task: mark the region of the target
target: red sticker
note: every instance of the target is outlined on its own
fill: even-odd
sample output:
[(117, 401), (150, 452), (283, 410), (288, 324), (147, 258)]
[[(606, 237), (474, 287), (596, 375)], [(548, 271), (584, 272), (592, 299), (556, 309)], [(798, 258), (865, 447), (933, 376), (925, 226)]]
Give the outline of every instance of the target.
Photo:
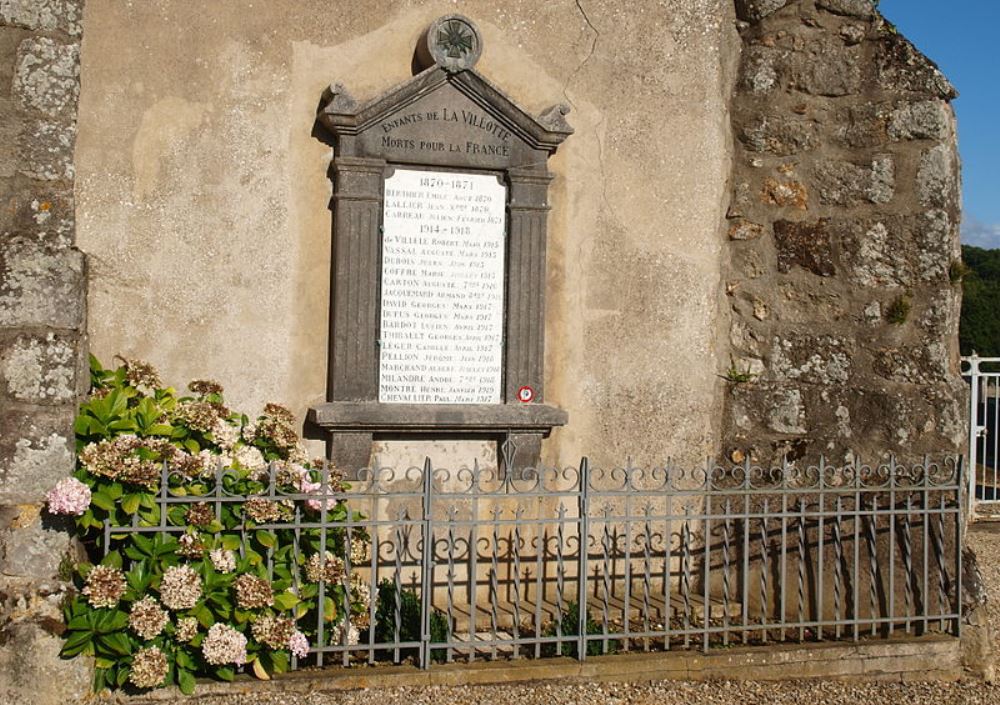
[(528, 386), (523, 386), (519, 388), (517, 395), (519, 400), (523, 403), (527, 403), (533, 401), (535, 396), (535, 392), (532, 387)]

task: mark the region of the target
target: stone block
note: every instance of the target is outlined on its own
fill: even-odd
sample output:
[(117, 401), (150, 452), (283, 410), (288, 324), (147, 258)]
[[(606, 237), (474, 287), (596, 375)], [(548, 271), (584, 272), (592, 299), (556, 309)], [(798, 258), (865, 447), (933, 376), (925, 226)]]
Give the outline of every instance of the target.
[(921, 158), (917, 178), (917, 187), (920, 203), (926, 207), (943, 208), (954, 207), (957, 202), (958, 168), (957, 159), (953, 146), (949, 144), (940, 144), (924, 152)]
[(839, 244), (852, 281), (859, 286), (877, 288), (897, 288), (911, 286), (914, 276), (910, 255), (912, 248), (910, 219), (895, 217), (888, 217), (877, 220), (851, 220), (834, 222), (831, 227), (834, 237)]
[(935, 64), (917, 49), (909, 40), (897, 33), (884, 32), (876, 47), (876, 77), (879, 87), (886, 91), (920, 93), (940, 99), (949, 100), (956, 98), (958, 94), (956, 90)]
[(895, 166), (893, 158), (889, 155), (881, 155), (874, 158), (870, 166), (860, 166), (850, 162), (833, 160), (822, 162), (816, 167), (814, 177), (815, 188), (823, 205), (851, 207), (867, 203), (876, 204), (885, 204), (891, 201), (895, 192)]
[(793, 334), (774, 338), (770, 354), (769, 375), (772, 380), (785, 382), (791, 381), (825, 385), (841, 385), (848, 381), (851, 371), (851, 362), (854, 352), (854, 344), (851, 339), (825, 335), (811, 335)]
[[(60, 182), (34, 182), (26, 189), (23, 180), (2, 180), (2, 155), (0, 157), (0, 239), (10, 239), (16, 236), (24, 236), (54, 248), (68, 248), (73, 244), (75, 226), (74, 195), (71, 188)], [(0, 142), (0, 156), (3, 152), (3, 144)], [(0, 136), (5, 127), (0, 124)]]
[(0, 672), (5, 676), (0, 681), (0, 700), (7, 705), (58, 705), (80, 701), (89, 694), (92, 663), (87, 657), (67, 660), (60, 658), (59, 653), (63, 640), (47, 631), (40, 625), (32, 621), (22, 621), (7, 625), (0, 636)]
[(762, 225), (742, 219), (737, 219), (730, 225), (728, 233), (730, 240), (742, 241), (753, 240), (757, 239), (763, 235), (764, 229)]
[(28, 122), (21, 130), (17, 148), (20, 156), (19, 173), (32, 178), (45, 181), (72, 180), (75, 172), (73, 158), (76, 133), (75, 123), (46, 120), (34, 120)]
[(40, 505), (21, 505), (26, 509), (35, 509), (36, 517), (26, 526), (12, 526), (0, 531), (0, 573), (6, 576), (39, 580), (54, 580), (58, 578), (61, 564), (66, 557), (75, 555), (75, 547), (71, 532), (73, 528), (71, 520), (65, 517), (54, 517), (40, 510)]
[(750, 22), (756, 22), (765, 17), (774, 13), (789, 4), (792, 0), (736, 0), (736, 7), (737, 17), (742, 20)]
[(0, 25), (12, 25), (26, 29), (46, 32), (61, 31), (75, 36), (80, 34), (84, 0), (0, 0)]
[(774, 223), (774, 235), (777, 254), (778, 272), (787, 273), (796, 265), (819, 276), (832, 276), (836, 271), (830, 235), (827, 228), (827, 218), (815, 221), (799, 222), (780, 220)]
[(950, 264), (960, 254), (958, 229), (945, 210), (931, 210), (916, 219), (914, 227), (914, 239), (917, 245), (916, 269), (918, 277), (925, 281), (948, 281)]
[[(20, 28), (4, 26), (0, 22), (0, 98), (6, 98), (10, 96), (13, 83), (17, 54), (17, 49), (25, 38), (29, 36), (28, 32)], [(2, 14), (3, 0), (0, 0), (0, 12)]]
[(59, 43), (49, 37), (31, 37), (23, 41), (18, 48), (16, 66), (12, 91), (24, 108), (40, 112), (51, 118), (74, 119), (79, 93), (79, 43)]
[(843, 42), (838, 40), (823, 39), (812, 43), (805, 51), (797, 52), (790, 56), (788, 62), (792, 88), (810, 95), (837, 97), (856, 94), (861, 90), (862, 79), (861, 68), (861, 48), (857, 46), (845, 46)]
[(787, 52), (775, 48), (758, 45), (752, 45), (746, 48), (746, 54), (741, 66), (741, 75), (739, 84), (742, 90), (753, 95), (767, 95), (779, 86), (779, 74), (783, 69), (783, 65)]
[(803, 183), (793, 180), (781, 180), (769, 178), (765, 181), (760, 200), (767, 205), (804, 210), (808, 210), (808, 190)]
[(888, 130), (888, 136), (894, 140), (933, 139), (939, 140), (948, 138), (952, 122), (951, 110), (943, 100), (929, 100), (911, 103), (906, 103), (893, 110), (889, 117)]
[(926, 385), (946, 381), (951, 373), (949, 356), (947, 346), (941, 340), (931, 339), (925, 343), (917, 345), (881, 348), (875, 352), (873, 370), (880, 376), (897, 382)]
[[(5, 97), (0, 97), (0, 179), (6, 179), (12, 177), (17, 173), (21, 159), (18, 148), (20, 137), (24, 124), (24, 120), (17, 110), (13, 100)], [(4, 217), (4, 209), (0, 208), (0, 218)]]
[(78, 250), (45, 248), (24, 238), (9, 241), (0, 251), (0, 326), (41, 326), (71, 330), (82, 330), (86, 298), (85, 265), (84, 256)]
[(0, 390), (13, 400), (37, 404), (67, 403), (75, 400), (82, 356), (79, 336), (50, 334), (44, 335), (26, 334), (5, 340), (0, 338)]
[(773, 432), (790, 435), (801, 435), (806, 433), (806, 414), (801, 391), (792, 387), (757, 382), (747, 385), (736, 385), (732, 387), (730, 414), (738, 421), (737, 426), (747, 431), (757, 428), (765, 427)]
[(883, 106), (876, 103), (864, 103), (840, 109), (836, 113), (834, 126), (832, 130), (833, 139), (837, 144), (854, 149), (880, 146), (887, 141), (886, 122)]
[(835, 14), (857, 17), (868, 19), (874, 16), (875, 10), (876, 0), (817, 0), (817, 7), (824, 9)]
[(776, 116), (749, 117), (739, 134), (740, 141), (751, 151), (771, 153), (780, 156), (786, 156), (810, 150), (816, 146), (818, 129), (815, 123), (808, 120)]
[(74, 405), (61, 408), (29, 407), (25, 409), (13, 408), (0, 411), (0, 504), (20, 504), (41, 502), (45, 494), (58, 480), (72, 473), (75, 463), (75, 440), (73, 426), (76, 411)]

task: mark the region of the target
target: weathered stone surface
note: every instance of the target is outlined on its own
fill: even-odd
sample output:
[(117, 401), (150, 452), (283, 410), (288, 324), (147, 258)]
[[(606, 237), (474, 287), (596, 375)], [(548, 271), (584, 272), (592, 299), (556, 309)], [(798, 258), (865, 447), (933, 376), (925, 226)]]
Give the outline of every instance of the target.
[(861, 24), (849, 23), (842, 26), (839, 31), (839, 35), (847, 45), (856, 45), (863, 41), (867, 34), (867, 27)]
[(750, 119), (740, 134), (740, 140), (751, 151), (768, 153), (785, 156), (810, 150), (816, 145), (818, 129), (814, 122), (808, 120), (787, 118), (778, 116), (761, 116)]
[(743, 241), (750, 240), (755, 240), (763, 235), (764, 229), (762, 225), (741, 219), (738, 219), (731, 224), (728, 232), (730, 240), (739, 240)]
[(942, 342), (933, 339), (925, 344), (882, 349), (876, 352), (873, 370), (880, 376), (893, 381), (915, 384), (929, 384), (947, 380), (950, 372), (950, 361), (947, 348)]
[(22, 522), (0, 531), (0, 573), (7, 576), (43, 580), (54, 580), (59, 576), (61, 563), (69, 556), (76, 554), (72, 534), (72, 522), (63, 517), (53, 517), (43, 512), (40, 505), (22, 505), (22, 517), (25, 512), (34, 510), (35, 518), (24, 527)]
[(868, 19), (874, 15), (876, 2), (873, 0), (817, 0), (817, 6), (836, 14), (852, 16)]
[(854, 346), (851, 340), (824, 335), (789, 335), (773, 339), (770, 355), (769, 378), (776, 381), (799, 381), (825, 385), (834, 385), (845, 384), (849, 379)]
[(73, 424), (76, 408), (71, 406), (60, 409), (33, 408), (0, 410), (0, 427), (5, 431), (0, 437), (0, 504), (16, 504), (40, 502), (54, 483), (71, 473), (75, 464)]
[[(748, 450), (756, 460), (824, 453), (850, 460), (852, 451), (865, 455), (956, 452), (962, 441), (963, 393), (953, 361), (958, 315), (956, 288), (948, 282), (948, 266), (958, 256), (956, 223), (959, 205), (954, 116), (948, 104), (955, 92), (934, 65), (878, 15), (875, 0), (814, 0), (755, 20), (758, 26), (741, 28), (745, 46), (731, 117), (740, 150), (734, 177), (743, 187), (733, 215), (773, 231), (774, 240), (730, 241), (731, 265), (724, 278), (733, 313), (729, 338), (731, 358), (744, 364), (763, 359), (767, 371), (754, 385), (730, 385), (722, 448)], [(892, 325), (885, 319), (892, 303), (904, 295), (911, 308), (904, 324)], [(743, 223), (729, 225), (742, 235)]]
[(19, 621), (6, 626), (3, 631), (4, 648), (0, 650), (0, 671), (5, 677), (0, 680), (0, 700), (7, 705), (56, 705), (60, 703), (76, 702), (88, 694), (91, 675), (91, 661), (86, 658), (64, 660), (59, 657), (59, 651), (63, 643), (63, 639), (50, 633), (33, 621)]
[(747, 55), (741, 67), (740, 85), (743, 90), (754, 95), (767, 95), (779, 86), (778, 71), (779, 64), (787, 56), (786, 52), (774, 48), (757, 45), (753, 45), (747, 48)]
[[(21, 156), (18, 149), (19, 140), (24, 121), (17, 112), (12, 99), (6, 98), (0, 98), (0, 179), (7, 179), (14, 176), (17, 172), (21, 162)], [(4, 209), (0, 209), (1, 214)]]
[(948, 136), (951, 124), (951, 111), (947, 103), (941, 100), (930, 100), (911, 103), (906, 103), (894, 110), (890, 115), (888, 127), (888, 136), (894, 140), (927, 139), (943, 139)]
[(78, 251), (70, 249), (53, 250), (26, 239), (21, 238), (8, 242), (0, 251), (0, 326), (49, 326), (62, 329), (79, 330), (83, 325), (85, 301), (85, 264), (83, 255)]
[(774, 232), (778, 271), (784, 273), (789, 272), (793, 266), (799, 266), (817, 275), (828, 276), (835, 274), (836, 270), (826, 218), (817, 221), (805, 222), (796, 222), (783, 220), (775, 221)]
[(898, 33), (884, 31), (876, 47), (876, 63), (877, 79), (881, 88), (890, 91), (907, 91), (921, 93), (941, 99), (950, 100), (958, 96), (957, 91), (938, 69), (937, 65), (915, 48), (911, 42)]
[(79, 35), (81, 31), (83, 0), (0, 0), (0, 25), (13, 25), (31, 30), (52, 31), (62, 31), (72, 35)]
[(895, 167), (893, 158), (889, 155), (880, 155), (873, 160), (870, 167), (862, 166), (849, 162), (832, 160), (820, 163), (815, 170), (815, 182), (820, 201), (823, 205), (846, 206), (856, 206), (864, 203), (885, 204), (892, 200), (895, 190)]
[(834, 140), (840, 145), (851, 148), (863, 148), (874, 147), (884, 144), (886, 140), (886, 123), (882, 106), (876, 103), (865, 102), (837, 110), (833, 131)]
[(808, 210), (808, 191), (802, 182), (791, 180), (781, 180), (769, 178), (765, 181), (760, 200), (765, 204), (802, 210)]
[(16, 27), (7, 27), (0, 24), (0, 98), (10, 97), (12, 88), (16, 64), (17, 49), (29, 33)]
[(845, 46), (843, 42), (829, 39), (823, 39), (812, 44), (807, 51), (794, 53), (789, 59), (789, 70), (792, 88), (811, 95), (838, 97), (859, 93), (861, 86), (861, 52), (858, 46)]
[[(15, 235), (33, 239), (54, 249), (62, 249), (71, 247), (75, 222), (73, 191), (64, 185), (51, 182), (33, 184), (30, 190), (22, 188), (15, 180), (0, 180), (0, 234), (0, 238), (13, 239)], [(0, 125), (0, 134), (4, 128)]]
[(77, 389), (79, 339), (77, 335), (67, 336), (50, 333), (45, 336), (26, 334), (5, 341), (0, 338), (0, 387), (9, 397), (18, 401), (43, 404), (72, 402), (76, 397)]
[(771, 406), (766, 416), (768, 427), (775, 432), (789, 434), (803, 434), (807, 432), (805, 425), (805, 410), (803, 405), (801, 392), (797, 389), (786, 389), (777, 389), (771, 396)]
[(51, 118), (63, 117), (72, 119), (75, 114), (79, 91), (79, 43), (62, 44), (48, 37), (36, 37), (24, 40), (19, 47), (13, 87), (14, 93), (24, 107), (38, 111)]
[(913, 270), (909, 257), (910, 250), (908, 221), (891, 217), (873, 221), (840, 221), (831, 227), (842, 246), (845, 259), (849, 265), (851, 280), (860, 286), (876, 288), (896, 288), (910, 286), (913, 280)]
[(958, 257), (960, 252), (957, 246), (957, 227), (944, 210), (932, 210), (917, 218), (914, 228), (917, 245), (916, 269), (919, 277), (925, 281), (944, 281), (948, 279), (950, 265), (953, 259)]
[(954, 202), (953, 194), (957, 188), (957, 163), (955, 155), (948, 145), (942, 144), (924, 152), (921, 158), (917, 179), (918, 196), (922, 205), (937, 208), (944, 208)]
[(790, 3), (793, 0), (736, 0), (736, 10), (738, 18), (749, 22), (755, 22), (781, 9)]
[(751, 432), (763, 426), (773, 432), (789, 435), (797, 435), (806, 433), (806, 421), (802, 393), (798, 388), (754, 382), (750, 384), (732, 385), (731, 390), (731, 400), (730, 413), (736, 426), (742, 430)]
[(75, 123), (69, 122), (57, 122), (46, 120), (39, 120), (30, 122), (22, 128), (18, 144), (20, 159), (19, 172), (34, 179), (50, 181), (59, 180), (71, 180), (74, 175), (73, 153), (76, 133)]

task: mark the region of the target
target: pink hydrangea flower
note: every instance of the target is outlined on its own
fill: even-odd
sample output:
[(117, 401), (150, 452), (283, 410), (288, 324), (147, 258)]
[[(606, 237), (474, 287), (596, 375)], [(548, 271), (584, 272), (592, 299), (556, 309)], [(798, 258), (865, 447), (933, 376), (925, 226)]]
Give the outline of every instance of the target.
[[(314, 482), (310, 480), (308, 474), (304, 474), (299, 477), (297, 482), (299, 491), (304, 494), (314, 494), (320, 491), (322, 487), (321, 482)], [(304, 501), (307, 508), (312, 511), (318, 512), (322, 511), (323, 500), (317, 499), (308, 499)], [(329, 498), (326, 502), (327, 509), (331, 509), (336, 503)]]
[(69, 477), (61, 480), (47, 493), (46, 498), (48, 505), (48, 511), (53, 514), (74, 515), (78, 516), (83, 514), (89, 506), (91, 501), (91, 490), (87, 485), (73, 477)]
[(289, 638), (288, 643), (288, 647), (291, 653), (298, 658), (305, 658), (309, 652), (309, 643), (307, 637), (300, 631), (296, 630)]

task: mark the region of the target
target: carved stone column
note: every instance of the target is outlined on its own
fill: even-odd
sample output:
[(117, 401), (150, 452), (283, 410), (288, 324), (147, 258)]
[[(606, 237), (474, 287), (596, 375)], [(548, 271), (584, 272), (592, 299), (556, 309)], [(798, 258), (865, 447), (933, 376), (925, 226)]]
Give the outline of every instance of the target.
[[(332, 401), (368, 401), (377, 398), (378, 368), (378, 321), (380, 222), (382, 205), (382, 181), (386, 161), (378, 159), (338, 156), (332, 164), (335, 190), (333, 197), (334, 216), (331, 291), (330, 337), (327, 398)], [(339, 465), (353, 468), (367, 466), (371, 451), (372, 433), (332, 432), (331, 437), (331, 458)]]
[(510, 190), (509, 211), (506, 354), (505, 385), (505, 398), (509, 404), (518, 401), (518, 390), (526, 385), (534, 392), (533, 402), (543, 402), (544, 359), (544, 295), (546, 280), (546, 226), (548, 210), (547, 193), (553, 174), (529, 170), (512, 169), (507, 172)]

